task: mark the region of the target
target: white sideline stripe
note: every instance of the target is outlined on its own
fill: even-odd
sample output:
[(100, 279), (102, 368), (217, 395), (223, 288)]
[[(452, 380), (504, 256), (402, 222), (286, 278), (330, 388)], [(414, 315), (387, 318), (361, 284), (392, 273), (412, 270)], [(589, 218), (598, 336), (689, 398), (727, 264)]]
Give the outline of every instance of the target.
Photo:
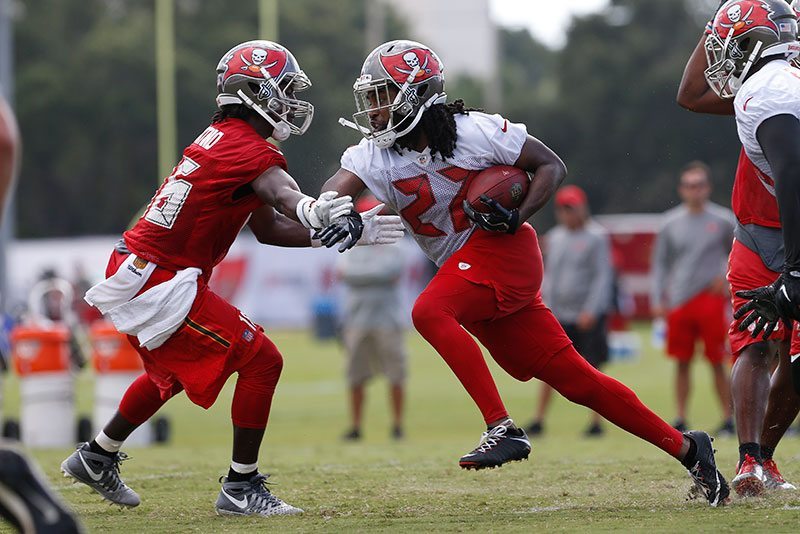
[[(125, 483), (149, 480), (154, 480), (174, 478), (188, 478), (188, 477), (200, 474), (200, 472), (178, 472), (155, 474), (137, 476), (124, 478)], [(55, 487), (59, 491), (77, 490), (84, 489), (87, 485), (80, 482), (74, 484), (70, 482)]]

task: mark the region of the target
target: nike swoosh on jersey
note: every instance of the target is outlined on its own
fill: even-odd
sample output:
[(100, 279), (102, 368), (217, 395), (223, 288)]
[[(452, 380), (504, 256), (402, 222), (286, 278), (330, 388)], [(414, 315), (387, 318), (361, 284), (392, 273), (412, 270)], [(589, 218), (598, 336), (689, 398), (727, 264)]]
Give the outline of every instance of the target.
[(505, 118), (503, 128), (502, 126), (501, 130), (503, 133), (507, 132), (507, 126), (508, 128), (507, 119), (506, 120)]
[(247, 497), (240, 498), (242, 499), (237, 499), (226, 492), (223, 487), (222, 492), (224, 496), (230, 501), (239, 508), (243, 509), (247, 507)]
[(87, 463), (83, 457), (83, 456), (79, 451), (78, 456), (90, 478), (98, 483), (102, 477), (102, 473), (97, 473), (92, 470)]

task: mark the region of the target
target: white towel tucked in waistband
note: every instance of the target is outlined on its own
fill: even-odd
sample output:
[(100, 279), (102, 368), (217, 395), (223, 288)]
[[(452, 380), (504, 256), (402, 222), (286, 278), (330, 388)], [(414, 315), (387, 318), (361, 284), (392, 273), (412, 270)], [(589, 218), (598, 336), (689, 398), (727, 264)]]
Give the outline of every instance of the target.
[(108, 317), (120, 332), (136, 336), (141, 345), (150, 351), (162, 345), (182, 324), (189, 312), (197, 294), (197, 279), (201, 272), (199, 268), (188, 268), (177, 272), (173, 278), (149, 289), (137, 297), (132, 298), (143, 286), (157, 265), (131, 254), (111, 277), (89, 289), (84, 299)]

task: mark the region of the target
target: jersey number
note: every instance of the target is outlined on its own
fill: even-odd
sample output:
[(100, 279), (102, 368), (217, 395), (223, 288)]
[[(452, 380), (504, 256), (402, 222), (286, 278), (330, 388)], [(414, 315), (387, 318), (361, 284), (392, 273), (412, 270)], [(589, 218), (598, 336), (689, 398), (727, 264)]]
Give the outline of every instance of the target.
[[(415, 233), (421, 235), (429, 237), (440, 237), (447, 234), (432, 223), (422, 221), (421, 216), (429, 210), (436, 202), (428, 175), (420, 173), (420, 175), (392, 182), (393, 186), (403, 194), (416, 197), (411, 203), (400, 211), (401, 216), (409, 223)], [(468, 170), (453, 166), (438, 171), (438, 173), (454, 183), (460, 184), (458, 191), (448, 207), (455, 234), (470, 229), (471, 223), (463, 210), (462, 204), (467, 194), (468, 186), (472, 179), (480, 171)]]
[(150, 222), (168, 229), (172, 228), (192, 188), (192, 184), (185, 180), (175, 177), (180, 176), (187, 176), (200, 167), (197, 163), (185, 156), (157, 192), (144, 214), (144, 218)]

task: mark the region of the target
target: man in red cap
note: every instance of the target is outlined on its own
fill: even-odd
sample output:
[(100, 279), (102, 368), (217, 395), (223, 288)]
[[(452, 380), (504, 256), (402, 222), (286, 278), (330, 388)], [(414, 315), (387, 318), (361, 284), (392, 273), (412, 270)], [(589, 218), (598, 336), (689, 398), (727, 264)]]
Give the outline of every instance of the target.
[[(604, 229), (591, 221), (585, 192), (577, 186), (569, 185), (559, 189), (555, 195), (555, 208), (558, 225), (545, 235), (545, 274), (542, 285), (542, 296), (544, 301), (553, 312), (578, 352), (594, 367), (598, 369), (608, 360), (607, 328), (606, 319), (612, 302), (613, 273), (610, 256), (610, 245), (608, 237)], [(533, 423), (526, 429), (530, 434), (537, 435), (543, 431), (543, 423), (552, 395), (553, 388), (544, 382), (541, 389), (539, 405)], [(593, 411), (591, 423), (584, 433), (587, 437), (602, 435), (601, 416)]]

